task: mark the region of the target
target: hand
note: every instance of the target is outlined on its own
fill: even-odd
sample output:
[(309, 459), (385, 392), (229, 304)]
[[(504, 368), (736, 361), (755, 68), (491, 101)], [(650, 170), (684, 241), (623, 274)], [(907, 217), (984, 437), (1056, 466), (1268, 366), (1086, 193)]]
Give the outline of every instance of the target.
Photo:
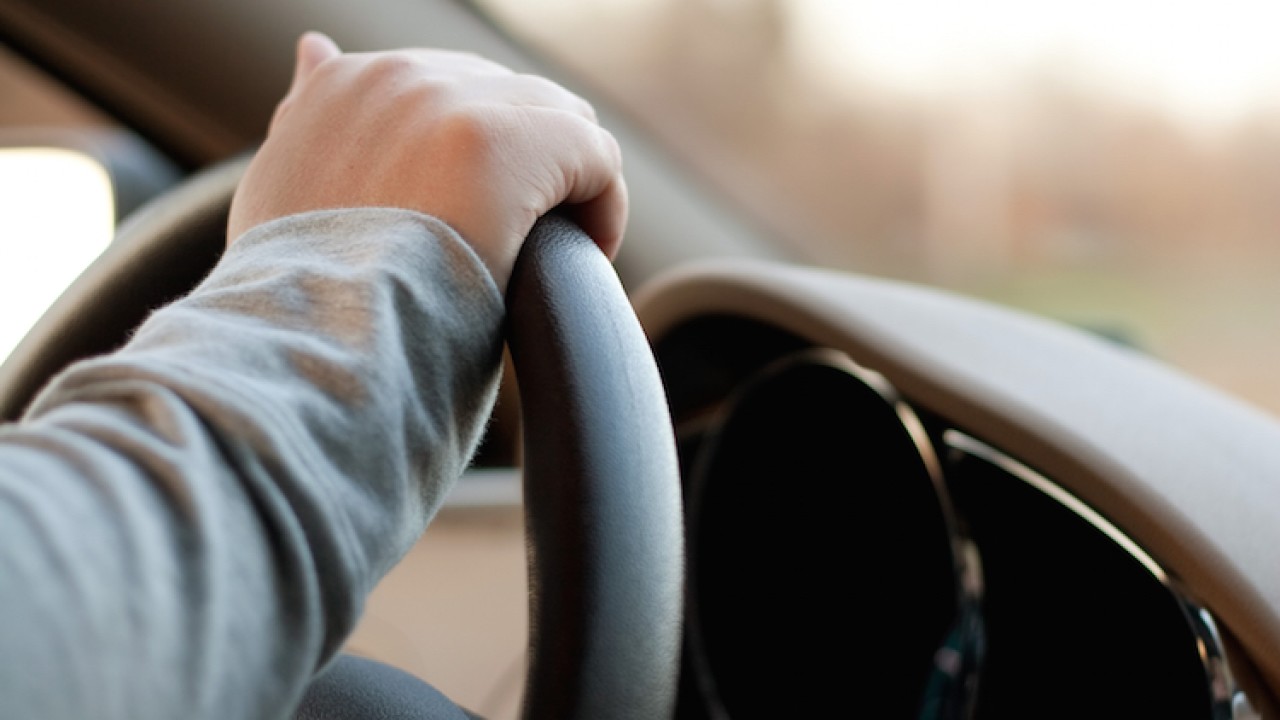
[(593, 108), (579, 97), (543, 78), (520, 74), (476, 56), (445, 51), (423, 50), (344, 54), (328, 37), (312, 32), (300, 38), (293, 85), (275, 111), (266, 139), (247, 170), (232, 202), (228, 231), (229, 243), (257, 224), (290, 214), (319, 209), (371, 206), (408, 208), (433, 215), (448, 223), (474, 248), (504, 292), (518, 249), (537, 218), (561, 204), (611, 258), (620, 244), (627, 215), (627, 198), (619, 149), (613, 137), (598, 125)]

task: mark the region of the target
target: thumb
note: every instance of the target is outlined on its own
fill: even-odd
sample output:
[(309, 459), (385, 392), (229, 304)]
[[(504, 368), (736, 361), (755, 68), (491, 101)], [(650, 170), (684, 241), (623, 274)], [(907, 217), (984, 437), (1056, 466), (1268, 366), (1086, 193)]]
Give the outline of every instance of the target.
[(291, 92), (299, 86), (310, 74), (314, 69), (326, 60), (340, 55), (341, 51), (337, 44), (325, 34), (314, 31), (309, 31), (300, 37), (297, 45), (295, 69), (291, 86)]
[(331, 38), (319, 32), (309, 31), (301, 36), (297, 44), (294, 74), (289, 88), (284, 97), (276, 107), (268, 127), (273, 129), (306, 78), (324, 61), (341, 55), (341, 50)]

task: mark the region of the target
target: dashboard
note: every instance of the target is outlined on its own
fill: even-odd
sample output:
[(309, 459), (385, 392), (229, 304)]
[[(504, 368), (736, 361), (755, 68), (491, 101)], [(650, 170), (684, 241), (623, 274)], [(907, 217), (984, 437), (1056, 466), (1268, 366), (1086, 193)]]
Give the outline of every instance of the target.
[[(1047, 473), (1017, 457), (986, 429), (906, 394), (874, 367), (850, 356), (875, 357), (853, 341), (834, 343), (797, 314), (766, 316), (796, 299), (772, 297), (771, 310), (718, 288), (697, 301), (668, 286), (640, 301), (641, 317), (648, 315), (676, 423), (684, 472), (690, 559), (685, 657), (679, 718), (732, 718), (825, 714), (842, 707), (857, 716), (920, 718), (1091, 717), (1249, 718), (1259, 716), (1241, 675), (1257, 680), (1248, 657), (1223, 636), (1219, 621), (1196, 593), (1107, 517)], [(663, 305), (674, 294), (682, 308)]]

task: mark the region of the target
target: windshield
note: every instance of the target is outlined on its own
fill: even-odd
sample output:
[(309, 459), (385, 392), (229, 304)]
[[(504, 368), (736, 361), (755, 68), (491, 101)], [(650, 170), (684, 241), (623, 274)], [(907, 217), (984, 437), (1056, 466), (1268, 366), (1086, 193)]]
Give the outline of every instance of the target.
[(70, 146), (60, 148), (49, 141), (109, 127), (109, 121), (66, 90), (0, 45), (0, 309), (0, 363), (4, 360), (51, 303), (111, 241), (116, 211), (111, 180), (105, 168), (93, 157)]
[(1274, 412), (1280, 412), (1280, 235), (1280, 45), (1274, 42), (1280, 7), (1257, 2), (988, 2), (813, 0), (485, 0), (481, 4), (512, 33), (545, 50), (647, 127), (806, 262), (947, 287), (1061, 319), (1132, 344)]

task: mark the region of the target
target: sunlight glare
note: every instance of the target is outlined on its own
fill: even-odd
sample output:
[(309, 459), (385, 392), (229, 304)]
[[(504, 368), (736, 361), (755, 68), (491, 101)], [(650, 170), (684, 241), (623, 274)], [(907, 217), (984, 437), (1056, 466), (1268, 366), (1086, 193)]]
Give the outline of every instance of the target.
[(0, 360), (5, 359), (31, 326), (64, 289), (110, 243), (114, 224), (113, 189), (105, 169), (90, 157), (74, 151), (45, 148), (0, 149), (0, 309)]
[(797, 0), (789, 5), (796, 60), (840, 87), (852, 79), (909, 94), (928, 95), (969, 90), (977, 83), (995, 84), (1025, 80), (1049, 68), (1097, 88), (1166, 105), (1194, 120), (1227, 121), (1261, 104), (1275, 104), (1280, 96), (1280, 45), (1273, 36), (1280, 25), (1280, 4), (1267, 0), (1220, 0), (1200, 3), (1153, 0), (974, 0), (958, 3), (941, 0)]

